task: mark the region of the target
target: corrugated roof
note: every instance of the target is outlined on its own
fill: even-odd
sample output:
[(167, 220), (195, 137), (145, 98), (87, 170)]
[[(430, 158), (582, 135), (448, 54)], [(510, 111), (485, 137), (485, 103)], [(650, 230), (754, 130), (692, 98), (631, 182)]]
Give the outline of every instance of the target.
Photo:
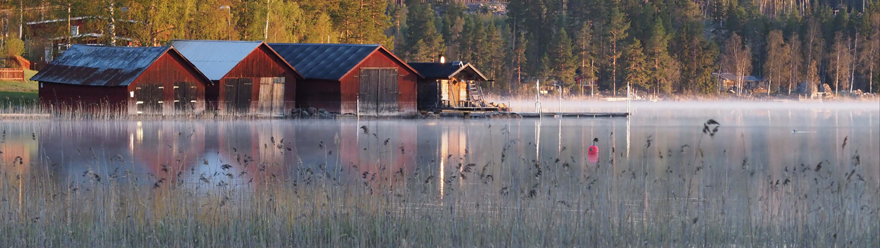
[(450, 79), (459, 73), (464, 70), (471, 70), (484, 81), (488, 80), (476, 67), (469, 63), (463, 64), (460, 62), (455, 62), (451, 63), (410, 63), (408, 64), (426, 78), (431, 79), (436, 79), (441, 78), (446, 79)]
[(162, 55), (171, 48), (167, 47), (113, 47), (101, 46), (73, 45), (45, 68), (30, 79), (34, 81), (81, 85), (100, 86), (127, 86), (132, 82), (147, 68)]
[(335, 80), (339, 80), (353, 68), (381, 46), (377, 44), (368, 45), (356, 44), (301, 44), (279, 43), (269, 43), (270, 47), (295, 68), (300, 73), (306, 78), (312, 79)]
[(260, 41), (226, 41), (204, 40), (175, 40), (170, 43), (177, 50), (211, 80), (219, 80), (223, 77), (247, 56), (260, 46), (264, 42)]

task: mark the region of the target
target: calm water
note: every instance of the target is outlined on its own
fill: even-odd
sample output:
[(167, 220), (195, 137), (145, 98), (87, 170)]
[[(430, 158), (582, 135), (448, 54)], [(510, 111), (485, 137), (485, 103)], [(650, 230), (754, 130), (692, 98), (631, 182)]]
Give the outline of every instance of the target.
[[(60, 184), (86, 180), (84, 175), (116, 176), (126, 174), (133, 178), (150, 178), (144, 187), (159, 187), (152, 183), (161, 179), (196, 184), (202, 182), (246, 188), (253, 182), (271, 178), (310, 184), (311, 180), (331, 179), (343, 185), (364, 182), (371, 184), (391, 183), (432, 196), (417, 200), (439, 205), (451, 199), (466, 204), (478, 204), (487, 197), (511, 194), (528, 198), (545, 197), (550, 205), (589, 201), (598, 205), (590, 210), (621, 219), (637, 218), (649, 222), (662, 220), (661, 215), (682, 215), (720, 225), (762, 223), (783, 233), (793, 226), (807, 226), (808, 234), (822, 234), (833, 227), (809, 226), (829, 218), (847, 218), (847, 226), (877, 231), (880, 179), (880, 103), (841, 104), (751, 103), (636, 103), (631, 118), (508, 119), (376, 120), (151, 121), (1, 121), (0, 168), (6, 173), (49, 175)], [(565, 111), (611, 111), (624, 109), (622, 104), (595, 105), (566, 103)], [(599, 160), (590, 162), (585, 154), (594, 138), (598, 138)], [(704, 132), (704, 124), (711, 118), (719, 123), (717, 132)], [(871, 234), (850, 231), (850, 241)], [(528, 110), (532, 103), (512, 104), (515, 109)], [(594, 187), (604, 189), (599, 193), (585, 194)], [(394, 180), (398, 175), (409, 180)]]
[[(87, 170), (108, 172), (123, 164), (122, 169), (157, 175), (168, 171), (211, 172), (225, 164), (259, 165), (247, 168), (232, 166), (239, 173), (260, 167), (280, 177), (296, 169), (324, 166), (365, 171), (387, 166), (404, 170), (439, 171), (462, 164), (486, 164), (502, 158), (558, 163), (585, 168), (605, 165), (616, 166), (642, 163), (657, 170), (677, 163), (697, 163), (693, 151), (699, 145), (702, 152), (699, 160), (709, 164), (736, 164), (747, 158), (747, 163), (759, 169), (773, 171), (803, 164), (814, 166), (818, 163), (847, 164), (856, 153), (867, 169), (863, 175), (876, 180), (880, 162), (880, 107), (874, 104), (820, 105), (818, 110), (772, 104), (763, 107), (750, 103), (734, 106), (700, 107), (701, 103), (683, 103), (654, 107), (643, 104), (634, 106), (632, 118), (567, 118), (476, 120), (449, 119), (433, 120), (334, 120), (194, 121), (1, 121), (0, 127), (3, 133), (0, 145), (2, 163), (21, 162), (25, 170), (53, 170), (74, 176)], [(591, 164), (586, 157), (586, 151), (594, 138), (599, 138), (600, 162)], [(721, 124), (713, 137), (702, 133), (703, 124), (711, 118)], [(616, 110), (620, 105), (610, 105), (592, 111)]]

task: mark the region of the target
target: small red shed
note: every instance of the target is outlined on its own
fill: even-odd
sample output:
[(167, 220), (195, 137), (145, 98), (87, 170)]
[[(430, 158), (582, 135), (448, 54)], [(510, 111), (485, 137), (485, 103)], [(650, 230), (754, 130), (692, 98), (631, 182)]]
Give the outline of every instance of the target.
[(58, 110), (108, 111), (135, 114), (166, 114), (202, 112), (205, 108), (204, 94), (206, 85), (212, 83), (176, 50), (170, 47), (118, 47), (73, 45), (59, 57), (30, 79), (39, 82), (39, 95), (41, 103), (45, 106)]
[(297, 106), (301, 108), (308, 107), (323, 108), (331, 112), (369, 116), (404, 116), (417, 114), (417, 84), (421, 75), (381, 45), (341, 44), (299, 44), (271, 43), (270, 45), (277, 53), (302, 74), (305, 79), (300, 83), (297, 92)]
[(296, 84), (298, 79), (302, 77), (297, 71), (265, 43), (261, 41), (229, 41), (207, 40), (175, 40), (170, 44), (190, 61), (206, 76), (215, 83), (207, 87), (206, 94), (209, 104), (209, 108), (217, 109), (222, 113), (256, 113), (276, 115), (282, 115), (295, 107), (296, 99)]

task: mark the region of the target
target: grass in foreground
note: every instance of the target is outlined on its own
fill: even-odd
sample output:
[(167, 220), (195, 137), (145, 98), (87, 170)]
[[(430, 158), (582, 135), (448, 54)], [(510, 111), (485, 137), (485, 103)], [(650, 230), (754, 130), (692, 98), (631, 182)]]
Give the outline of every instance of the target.
[[(386, 168), (384, 164), (368, 164), (382, 159), (382, 146), (362, 160), (364, 164), (337, 167), (329, 164), (293, 165), (269, 162), (268, 155), (238, 153), (234, 147), (221, 148), (230, 160), (196, 158), (197, 164), (172, 162), (146, 175), (136, 173), (133, 162), (81, 146), (76, 151), (91, 155), (89, 170), (72, 172), (47, 160), (37, 164), (25, 164), (18, 158), (0, 163), (0, 247), (40, 246), (155, 247), (160, 246), (251, 247), (264, 246), (323, 247), (734, 247), (876, 247), (880, 244), (877, 187), (873, 180), (860, 180), (867, 169), (855, 155), (849, 162), (796, 165), (793, 170), (773, 171), (744, 157), (731, 161), (717, 160), (703, 161), (702, 147), (718, 128), (707, 124), (695, 147), (664, 158), (669, 163), (645, 166), (653, 154), (646, 153), (627, 163), (586, 166), (574, 158), (532, 157), (515, 153), (515, 143), (505, 142), (501, 156), (484, 164), (447, 165), (445, 173), (435, 171), (440, 162), (421, 158), (413, 172)], [(261, 145), (284, 152), (284, 142)], [(183, 161), (187, 158), (176, 157), (168, 161)]]

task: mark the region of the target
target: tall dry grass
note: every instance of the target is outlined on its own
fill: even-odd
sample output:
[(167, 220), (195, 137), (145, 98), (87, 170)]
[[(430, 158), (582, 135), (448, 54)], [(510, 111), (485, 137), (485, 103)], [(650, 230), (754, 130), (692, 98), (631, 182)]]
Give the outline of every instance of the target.
[[(466, 162), (465, 156), (482, 155), (467, 153), (442, 159), (419, 158), (416, 168), (406, 171), (382, 164), (368, 168), (328, 163), (287, 165), (228, 147), (223, 151), (241, 159), (230, 161), (197, 158), (198, 164), (164, 164), (159, 172), (141, 173), (132, 161), (84, 148), (81, 152), (89, 154), (87, 171), (70, 172), (45, 157), (29, 165), (18, 159), (0, 162), (0, 247), (43, 246), (175, 246), (242, 247), (285, 246), (308, 247), (318, 246), (483, 247), (717, 247), (721, 246), (788, 247), (880, 247), (879, 184), (867, 177), (866, 171), (877, 170), (877, 165), (862, 164), (857, 152), (840, 161), (821, 160), (818, 164), (788, 165), (782, 170), (751, 161), (748, 153), (735, 160), (716, 160), (705, 145), (715, 137), (716, 123), (707, 122), (702, 132), (693, 130), (699, 141), (682, 145), (680, 150), (645, 150), (627, 160), (613, 151), (597, 164), (586, 162), (585, 158), (540, 156), (511, 152), (519, 148), (532, 149), (537, 145), (509, 139), (499, 141), (500, 156), (483, 159), (480, 164)], [(398, 149), (385, 143), (369, 153), (364, 161), (382, 161), (383, 151)], [(649, 136), (642, 145), (651, 149), (653, 140)], [(486, 129), (503, 135), (510, 130)], [(667, 160), (662, 167), (653, 163), (659, 160)], [(445, 162), (443, 174), (435, 170)], [(321, 151), (331, 150), (321, 142)], [(184, 157), (170, 161), (188, 161)]]

